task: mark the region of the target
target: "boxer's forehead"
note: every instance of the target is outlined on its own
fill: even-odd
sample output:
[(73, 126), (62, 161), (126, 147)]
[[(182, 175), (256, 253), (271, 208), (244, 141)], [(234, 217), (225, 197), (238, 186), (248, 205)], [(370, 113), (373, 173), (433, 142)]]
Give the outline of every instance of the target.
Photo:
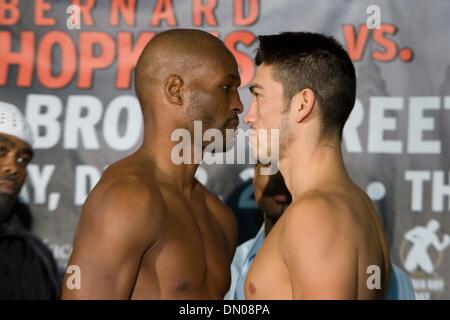
[(208, 81), (229, 81), (234, 82), (238, 87), (241, 82), (237, 64), (234, 57), (227, 55), (223, 54), (221, 55), (214, 55), (203, 57), (203, 60), (198, 65), (197, 71), (199, 75), (203, 80)]
[(274, 73), (274, 66), (270, 65), (262, 64), (257, 68), (254, 79), (253, 79), (248, 88), (251, 93), (254, 97), (261, 97), (273, 99), (275, 99), (275, 102), (271, 103), (277, 103), (276, 101), (283, 101), (284, 88), (282, 83), (274, 78), (273, 71)]
[(234, 56), (224, 47), (224, 48), (220, 50), (216, 50), (206, 57), (206, 59), (210, 64), (216, 66), (214, 67), (220, 68), (228, 72), (229, 73), (233, 73), (238, 76), (238, 65), (236, 60)]
[(273, 68), (275, 68), (271, 65), (263, 64), (259, 66), (258, 66), (256, 70), (255, 76), (252, 82), (250, 87), (260, 88), (263, 89), (267, 87), (276, 83), (278, 83), (281, 87), (281, 83), (275, 80), (273, 76)]

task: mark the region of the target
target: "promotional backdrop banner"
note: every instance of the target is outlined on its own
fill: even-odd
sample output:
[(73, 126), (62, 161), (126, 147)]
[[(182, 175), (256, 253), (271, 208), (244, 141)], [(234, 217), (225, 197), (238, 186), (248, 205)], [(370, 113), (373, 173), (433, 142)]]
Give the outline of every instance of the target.
[[(341, 42), (353, 61), (357, 72), (357, 98), (354, 109), (344, 129), (343, 146), (345, 161), (351, 177), (370, 196), (380, 213), (389, 239), (392, 261), (411, 274), (418, 299), (450, 299), (450, 167), (449, 160), (450, 128), (450, 37), (449, 30), (450, 0), (349, 1), (303, 0), (96, 0), (61, 1), (0, 0), (0, 101), (13, 104), (22, 110), (30, 123), (34, 136), (35, 157), (28, 168), (28, 178), (20, 197), (29, 206), (33, 219), (33, 230), (52, 250), (61, 268), (65, 267), (72, 248), (72, 241), (82, 205), (106, 166), (131, 153), (140, 146), (142, 134), (142, 115), (133, 88), (133, 71), (140, 53), (147, 42), (157, 33), (173, 28), (197, 28), (210, 32), (223, 40), (237, 59), (242, 79), (241, 96), (246, 112), (251, 101), (248, 86), (255, 73), (253, 61), (258, 35), (275, 34), (285, 31), (306, 31), (326, 33)], [(201, 164), (196, 177), (235, 210), (240, 226), (240, 242), (254, 236), (260, 224), (252, 188), (253, 164)], [(246, 152), (247, 144), (237, 143), (237, 152)], [(247, 128), (241, 120), (240, 128)]]

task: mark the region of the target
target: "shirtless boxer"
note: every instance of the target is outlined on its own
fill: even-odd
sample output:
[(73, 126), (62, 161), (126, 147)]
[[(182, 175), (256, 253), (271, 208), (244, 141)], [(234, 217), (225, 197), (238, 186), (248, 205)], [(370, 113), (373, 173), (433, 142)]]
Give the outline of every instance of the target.
[[(260, 37), (255, 61), (259, 67), (250, 89), (254, 98), (244, 119), (254, 130), (275, 128), (280, 129), (279, 154), (279, 167), (292, 197), (292, 202), (270, 232), (251, 266), (245, 282), (245, 298), (250, 299), (382, 299), (387, 289), (390, 270), (390, 261), (387, 242), (376, 212), (368, 196), (351, 181), (344, 166), (341, 148), (341, 138), (343, 127), (354, 105), (356, 90), (355, 70), (347, 53), (333, 38), (317, 34), (299, 32)], [(373, 272), (370, 266), (379, 267), (379, 281), (366, 281)], [(261, 150), (256, 147), (256, 157), (263, 158)], [(257, 146), (258, 140), (251, 142)]]
[(237, 114), (244, 110), (237, 91), (240, 81), (236, 60), (221, 41), (206, 32), (195, 30), (176, 29), (164, 32), (154, 37), (144, 49), (137, 64), (135, 74), (135, 89), (142, 108), (144, 123), (144, 137), (142, 146), (132, 155), (108, 167), (101, 179), (89, 196), (83, 208), (74, 241), (74, 249), (68, 265), (79, 266), (81, 273), (81, 289), (69, 289), (64, 281), (62, 298), (67, 299), (222, 299), (229, 286), (230, 278), (229, 268), (237, 240), (237, 231), (233, 213), (215, 196), (194, 179), (197, 164), (174, 164), (171, 160), (172, 149), (178, 142), (171, 142), (171, 133), (178, 128), (186, 128), (193, 134), (193, 120), (202, 120), (203, 131), (209, 128), (226, 129), (236, 129), (239, 122)]

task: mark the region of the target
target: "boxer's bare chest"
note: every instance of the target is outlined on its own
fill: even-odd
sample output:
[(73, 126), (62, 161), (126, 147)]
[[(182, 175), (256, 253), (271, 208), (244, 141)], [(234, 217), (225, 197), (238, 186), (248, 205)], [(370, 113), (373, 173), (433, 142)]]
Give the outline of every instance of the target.
[(201, 197), (190, 201), (170, 194), (164, 197), (164, 226), (160, 238), (154, 247), (150, 249), (143, 257), (137, 279), (133, 298), (143, 296), (166, 299), (209, 299), (213, 298), (222, 299), (229, 285), (230, 277), (230, 264), (225, 233), (220, 224)]

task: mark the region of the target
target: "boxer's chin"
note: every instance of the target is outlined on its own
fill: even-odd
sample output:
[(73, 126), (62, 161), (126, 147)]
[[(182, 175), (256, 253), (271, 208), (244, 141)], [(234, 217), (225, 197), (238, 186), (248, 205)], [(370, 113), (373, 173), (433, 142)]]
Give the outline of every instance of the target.
[(224, 144), (223, 152), (227, 152), (231, 150), (235, 147), (236, 143), (236, 141), (237, 129), (229, 129), (229, 128), (225, 130), (225, 134), (224, 136), (225, 138), (223, 142)]
[(249, 145), (248, 143), (250, 150), (251, 154), (255, 161), (258, 161), (258, 153), (257, 148), (256, 137), (254, 135), (250, 135), (249, 138)]
[(267, 165), (273, 162), (277, 162), (278, 152), (273, 152), (277, 150), (278, 150), (278, 146), (272, 146), (266, 143), (258, 141), (257, 137), (255, 136), (250, 136), (249, 139), (249, 146), (251, 150), (254, 159), (263, 164)]

